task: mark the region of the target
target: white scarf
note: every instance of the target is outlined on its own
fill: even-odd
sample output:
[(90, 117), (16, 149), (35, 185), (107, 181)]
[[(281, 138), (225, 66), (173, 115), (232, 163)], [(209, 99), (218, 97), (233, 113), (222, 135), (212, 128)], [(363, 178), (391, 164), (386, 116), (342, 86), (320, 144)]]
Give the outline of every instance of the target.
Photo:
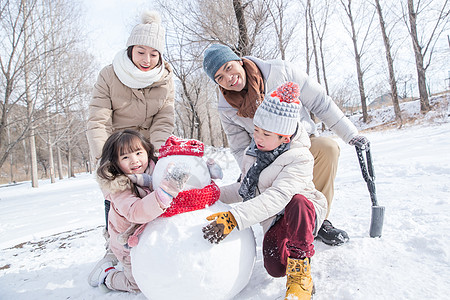
[(127, 49), (118, 52), (115, 57), (113, 61), (113, 67), (114, 71), (121, 82), (125, 85), (133, 89), (145, 88), (162, 78), (164, 66), (162, 63), (160, 66), (153, 69), (145, 72), (138, 69), (127, 55)]

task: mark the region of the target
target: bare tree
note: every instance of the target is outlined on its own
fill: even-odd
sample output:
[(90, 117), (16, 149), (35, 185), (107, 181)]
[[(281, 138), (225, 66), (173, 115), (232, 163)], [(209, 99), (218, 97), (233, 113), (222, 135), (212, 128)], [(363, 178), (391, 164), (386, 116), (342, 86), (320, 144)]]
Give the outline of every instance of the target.
[[(61, 140), (67, 138), (63, 135), (66, 133), (65, 122), (63, 122), (60, 114), (58, 108), (62, 107), (61, 98), (64, 88), (60, 85), (84, 84), (82, 79), (80, 83), (80, 77), (86, 81), (92, 78), (92, 69), (89, 62), (91, 58), (74, 50), (78, 41), (82, 39), (83, 35), (78, 30), (82, 27), (78, 25), (79, 14), (79, 10), (72, 4), (59, 0), (44, 0), (44, 8), (48, 13), (48, 17), (42, 23), (42, 35), (46, 37), (44, 47), (50, 49), (54, 49), (50, 55), (46, 55), (43, 60), (44, 67), (48, 70), (43, 79), (45, 86), (43, 89), (43, 94), (46, 118), (46, 126), (40, 128), (40, 138), (45, 141), (47, 148), (48, 161), (47, 161), (50, 174), (51, 182), (55, 182), (55, 171), (53, 151), (55, 147)], [(66, 71), (65, 64), (61, 65), (58, 61), (63, 60), (67, 63), (77, 59), (68, 53), (75, 53), (87, 61), (74, 63), (72, 69), (74, 72), (70, 74), (64, 74)], [(61, 76), (64, 78), (68, 78), (68, 82), (62, 82)], [(58, 165), (62, 164), (59, 160)]]
[(320, 70), (319, 59), (317, 51), (316, 38), (314, 28), (314, 23), (311, 3), (309, 1), (308, 11), (307, 11), (309, 18), (310, 26), (309, 26), (311, 33), (311, 39), (313, 51), (314, 63), (316, 71), (316, 77), (318, 82), (321, 83), (320, 74)]
[[(63, 86), (51, 81), (51, 76), (57, 67), (64, 68), (64, 74), (58, 74), (58, 78), (70, 78), (69, 85), (78, 80), (66, 74), (73, 74), (89, 81), (92, 77), (87, 76), (85, 70), (93, 70), (82, 63), (71, 64), (67, 58), (72, 53), (80, 53), (70, 48), (83, 37), (79, 34), (72, 35), (70, 30), (62, 30), (75, 26), (79, 6), (68, 7), (66, 1), (56, 0), (33, 1), (25, 0), (4, 1), (0, 3), (1, 25), (0, 65), (1, 69), (0, 88), (3, 94), (1, 106), (2, 116), (0, 123), (0, 168), (11, 153), (18, 157), (21, 152), (24, 156), (23, 162), (31, 161), (30, 166), (26, 165), (20, 169), (28, 171), (31, 167), (32, 185), (37, 188), (38, 167), (42, 167), (45, 173), (49, 170), (53, 180), (52, 147), (59, 141), (55, 132), (62, 129), (56, 126), (59, 113), (56, 104), (59, 96), (64, 95), (57, 90)], [(41, 145), (44, 141), (48, 145), (37, 150), (35, 145)], [(25, 139), (28, 148), (20, 149), (17, 145), (25, 145)], [(72, 65), (72, 72), (67, 72), (67, 65)], [(93, 58), (89, 57), (85, 62), (91, 64)], [(64, 6), (66, 10), (64, 15), (61, 10)], [(4, 137), (6, 131), (9, 138)], [(85, 95), (78, 92), (78, 96)], [(64, 64), (60, 63), (64, 58)], [(81, 71), (76, 70), (78, 66)]]
[(308, 12), (310, 9), (311, 4), (311, 0), (307, 0), (307, 4), (306, 2), (304, 17), (305, 15), (305, 47), (306, 69), (306, 73), (309, 74), (310, 70), (310, 63), (309, 44), (309, 24), (310, 24), (309, 20), (309, 16)]
[(276, 35), (277, 44), (280, 55), (282, 60), (286, 60), (286, 53), (288, 45), (290, 42), (296, 27), (297, 27), (297, 22), (289, 22), (289, 18), (286, 18), (286, 13), (289, 7), (289, 2), (281, 0), (273, 0), (271, 1), (267, 0), (263, 0), (267, 6), (267, 10), (274, 28)]
[[(213, 143), (213, 137), (220, 136), (221, 126), (217, 110), (216, 86), (210, 83), (203, 71), (201, 65), (203, 51), (211, 43), (220, 43), (228, 46), (240, 56), (252, 54), (258, 39), (262, 39), (259, 33), (268, 27), (263, 27), (267, 19), (267, 12), (264, 5), (258, 3), (227, 0), (216, 1), (196, 0), (177, 3), (170, 1), (159, 0), (158, 3), (165, 15), (165, 19), (169, 24), (167, 32), (168, 37), (167, 42), (168, 51), (165, 55), (166, 60), (172, 65), (178, 83), (179, 91), (176, 103), (176, 124), (183, 127), (176, 131), (187, 136), (185, 137), (209, 140)], [(256, 52), (260, 53), (264, 47), (260, 47)], [(222, 140), (225, 145), (227, 140)], [(179, 15), (185, 15), (181, 19)], [(246, 22), (250, 20), (250, 25)]]
[(399, 104), (397, 88), (397, 84), (394, 71), (393, 60), (391, 53), (391, 47), (390, 40), (387, 34), (381, 6), (379, 0), (375, 0), (376, 8), (378, 13), (381, 32), (384, 41), (386, 58), (388, 66), (391, 92), (393, 105), (397, 123), (399, 128), (403, 127), (402, 126), (402, 119), (401, 112)]
[[(25, 65), (24, 60), (24, 49), (23, 45), (24, 35), (24, 29), (27, 21), (23, 19), (23, 9), (22, 1), (10, 2), (12, 1), (1, 2), (2, 7), (0, 9), (1, 14), (0, 17), (2, 29), (1, 33), (4, 38), (5, 42), (1, 44), (0, 61), (2, 80), (0, 81), (2, 85), (2, 99), (0, 127), (0, 167), (1, 167), (14, 147), (26, 138), (31, 123), (30, 120), (26, 120), (27, 124), (23, 127), (18, 125), (20, 121), (16, 118), (14, 123), (11, 122), (10, 112), (24, 99), (25, 92), (20, 85), (23, 79), (24, 69)], [(4, 139), (7, 132), (13, 126), (21, 131), (8, 139)]]
[[(30, 154), (31, 173), (31, 177), (32, 187), (38, 187), (38, 181), (37, 160), (35, 140), (35, 126), (33, 123), (36, 97), (33, 97), (31, 93), (32, 85), (30, 78), (31, 69), (32, 63), (32, 59), (29, 54), (31, 41), (30, 36), (33, 31), (33, 26), (32, 22), (31, 13), (29, 13), (33, 10), (34, 2), (29, 8), (26, 0), (22, 0), (24, 24), (24, 44), (24, 55), (25, 59), (24, 70), (25, 96), (27, 107), (27, 118), (31, 121), (31, 125), (29, 129), (29, 134), (28, 139)], [(28, 26), (28, 21), (31, 21), (31, 26)], [(26, 59), (30, 57), (30, 60)]]
[(237, 50), (239, 56), (245, 56), (250, 54), (250, 44), (249, 37), (246, 20), (245, 21), (244, 7), (241, 0), (233, 0), (233, 6), (236, 18), (238, 24), (239, 34), (238, 46), (236, 50)]
[(367, 28), (365, 34), (360, 43), (360, 46), (358, 46), (358, 36), (356, 28), (355, 19), (353, 15), (352, 6), (352, 0), (348, 0), (345, 3), (344, 0), (339, 0), (342, 5), (348, 18), (350, 25), (349, 33), (352, 40), (353, 47), (356, 67), (359, 89), (359, 91), (363, 116), (363, 122), (368, 122), (367, 103), (363, 77), (364, 75), (364, 71), (362, 65), (361, 59), (364, 52), (365, 44), (368, 40), (368, 36), (370, 32), (371, 26), (373, 20), (374, 12), (369, 15), (368, 19), (363, 22), (367, 24)]
[[(202, 0), (196, 0), (177, 2), (166, 0), (158, 0), (157, 3), (170, 19), (170, 27), (182, 34), (183, 43), (178, 46), (191, 47), (199, 44), (205, 47), (211, 43), (220, 43), (228, 46), (239, 55), (243, 56), (259, 52), (263, 47), (259, 49), (254, 49), (258, 39), (262, 39), (261, 32), (265, 29), (267, 17), (267, 13), (263, 4), (256, 2), (247, 2), (243, 4), (241, 0), (220, 0), (216, 1)], [(190, 50), (198, 50), (197, 46)], [(183, 18), (179, 18), (182, 14)]]
[[(449, 22), (448, 17), (450, 13), (448, 2), (448, 0), (439, 3), (434, 7), (432, 1), (419, 1), (416, 7), (413, 0), (407, 0), (407, 14), (404, 13), (405, 22), (409, 24), (409, 32), (412, 42), (415, 57), (419, 92), (420, 96), (421, 112), (426, 113), (431, 109), (429, 101), (426, 80), (426, 71), (430, 64), (434, 48), (438, 39), (444, 30), (446, 30), (446, 25)], [(423, 13), (428, 12), (432, 11), (432, 15), (425, 17), (429, 18), (431, 26), (429, 26), (428, 31), (420, 35), (423, 39), (419, 40), (418, 27), (417, 25), (419, 13)], [(428, 59), (424, 59), (427, 55)]]
[(313, 13), (313, 23), (316, 34), (319, 42), (320, 61), (325, 88), (328, 94), (330, 93), (328, 85), (327, 74), (326, 69), (324, 47), (324, 39), (326, 31), (327, 25), (330, 15), (330, 11), (333, 7), (333, 4), (326, 0), (323, 2), (319, 2), (322, 4), (317, 11), (317, 13)]

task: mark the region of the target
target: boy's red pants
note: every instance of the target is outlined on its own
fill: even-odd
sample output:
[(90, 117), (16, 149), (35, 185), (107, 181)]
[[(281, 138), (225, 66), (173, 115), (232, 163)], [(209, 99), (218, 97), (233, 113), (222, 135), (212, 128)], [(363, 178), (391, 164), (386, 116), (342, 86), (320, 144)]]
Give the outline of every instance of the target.
[(313, 256), (315, 252), (313, 243), (314, 239), (314, 231), (316, 214), (312, 202), (302, 195), (296, 194), (285, 208), (284, 214), (267, 232), (264, 237), (263, 244), (264, 267), (271, 276), (276, 277), (283, 277), (286, 273), (287, 258), (289, 257), (298, 259)]

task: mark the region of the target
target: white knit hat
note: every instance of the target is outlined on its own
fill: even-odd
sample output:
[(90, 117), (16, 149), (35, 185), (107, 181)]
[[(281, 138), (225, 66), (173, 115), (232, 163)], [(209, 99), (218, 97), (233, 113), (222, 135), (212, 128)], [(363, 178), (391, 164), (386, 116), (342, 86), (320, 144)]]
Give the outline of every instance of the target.
[(264, 100), (257, 109), (253, 119), (254, 125), (264, 130), (278, 134), (278, 135), (289, 136), (295, 133), (300, 116), (301, 103), (299, 99), (300, 93), (299, 87), (296, 83), (288, 82), (281, 85), (275, 90), (266, 96)]
[(127, 41), (126, 47), (137, 45), (142, 45), (150, 47), (156, 49), (162, 57), (164, 51), (165, 39), (165, 30), (161, 24), (161, 18), (158, 12), (154, 11), (144, 11), (141, 16), (141, 24), (136, 25), (133, 29)]

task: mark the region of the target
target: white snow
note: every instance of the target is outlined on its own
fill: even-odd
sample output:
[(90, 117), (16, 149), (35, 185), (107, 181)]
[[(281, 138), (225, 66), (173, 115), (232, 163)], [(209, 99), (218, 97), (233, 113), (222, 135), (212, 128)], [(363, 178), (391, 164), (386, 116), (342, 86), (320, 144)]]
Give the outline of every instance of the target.
[[(447, 299), (450, 289), (450, 131), (448, 99), (442, 99), (443, 108), (426, 116), (426, 121), (406, 124), (403, 128), (378, 131), (367, 130), (362, 133), (371, 140), (378, 200), (386, 209), (382, 238), (370, 238), (368, 234), (371, 214), (371, 203), (366, 184), (362, 177), (354, 148), (335, 138), (342, 148), (335, 188), (336, 192), (330, 219), (336, 227), (346, 229), (351, 241), (337, 248), (315, 241), (316, 253), (312, 260), (312, 273), (316, 289), (315, 299)], [(32, 189), (29, 181), (12, 186), (0, 186), (0, 299), (145, 299), (144, 295), (113, 292), (105, 293), (89, 286), (86, 279), (93, 266), (104, 253), (104, 241), (101, 232), (104, 223), (103, 198), (91, 174), (78, 174), (76, 178), (62, 180), (52, 184), (47, 180), (40, 181), (38, 189)], [(272, 278), (265, 271), (261, 257), (262, 231), (258, 224), (252, 227), (256, 235), (257, 255), (255, 267), (249, 283), (234, 299), (284, 299), (285, 278)], [(236, 181), (239, 171), (227, 149), (209, 153), (224, 167), (224, 180), (215, 182), (221, 185)], [(418, 101), (403, 105), (404, 115), (414, 115), (418, 110)], [(176, 278), (160, 278), (173, 283), (173, 288), (177, 288)], [(376, 126), (379, 118), (375, 116), (370, 125)], [(384, 112), (383, 118), (389, 119), (392, 112)], [(361, 128), (355, 115), (352, 120)], [(175, 240), (172, 247), (178, 247)]]
[[(133, 275), (143, 294), (151, 299), (199, 299), (198, 295), (202, 295), (203, 299), (229, 299), (238, 294), (247, 284), (251, 276), (256, 256), (254, 235), (250, 228), (240, 231), (234, 230), (220, 244), (212, 244), (203, 238), (203, 234), (199, 234), (205, 224), (205, 218), (211, 214), (231, 210), (230, 205), (219, 202), (203, 209), (175, 215), (169, 218), (159, 218), (148, 224), (139, 238), (139, 243), (131, 252), (131, 259), (133, 267)], [(172, 288), (176, 279), (176, 288)]]

